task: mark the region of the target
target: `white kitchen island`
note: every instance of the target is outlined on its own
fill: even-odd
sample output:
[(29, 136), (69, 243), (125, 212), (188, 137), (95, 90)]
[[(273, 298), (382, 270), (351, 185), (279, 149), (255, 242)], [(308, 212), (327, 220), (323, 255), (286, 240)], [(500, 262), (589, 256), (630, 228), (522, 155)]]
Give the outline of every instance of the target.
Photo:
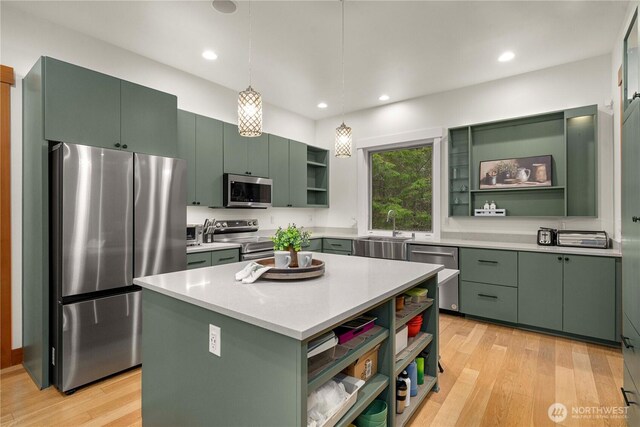
[[(428, 379), (418, 395), (421, 401), (437, 383), (437, 275), (443, 266), (326, 254), (317, 254), (326, 264), (326, 273), (322, 277), (304, 281), (281, 282), (260, 280), (252, 284), (242, 284), (234, 279), (235, 273), (245, 266), (244, 262), (135, 279), (134, 283), (143, 287), (143, 333), (142, 406), (143, 422), (148, 425), (297, 426), (306, 424), (306, 395), (376, 346), (380, 344), (378, 373), (361, 390), (356, 405), (338, 424), (347, 425), (375, 398), (386, 400), (389, 406), (389, 425), (403, 425), (415, 410), (412, 399), (412, 411), (395, 417), (395, 375), (423, 350), (430, 353), (425, 374)], [(363, 342), (319, 371), (308, 374), (306, 353), (309, 340), (364, 312), (377, 316), (375, 331)], [(395, 354), (395, 330), (420, 313), (424, 316), (422, 331), (416, 338), (415, 348), (398, 361)], [(416, 286), (429, 288), (430, 301), (410, 306), (401, 313), (395, 312), (395, 297)], [(220, 357), (209, 351), (210, 325), (220, 328), (219, 347)]]

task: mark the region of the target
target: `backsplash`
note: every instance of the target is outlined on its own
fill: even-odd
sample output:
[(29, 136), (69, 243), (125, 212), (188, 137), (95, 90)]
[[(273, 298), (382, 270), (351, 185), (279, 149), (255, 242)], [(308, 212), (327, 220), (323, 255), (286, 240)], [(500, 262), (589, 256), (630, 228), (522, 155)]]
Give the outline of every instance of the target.
[(315, 223), (316, 209), (298, 208), (279, 208), (257, 209), (231, 209), (199, 207), (187, 206), (187, 223), (203, 224), (206, 218), (219, 220), (257, 218), (259, 222), (260, 229), (265, 230), (272, 230), (276, 229), (280, 226), (286, 226), (290, 223), (294, 223), (299, 226), (309, 227), (314, 227)]

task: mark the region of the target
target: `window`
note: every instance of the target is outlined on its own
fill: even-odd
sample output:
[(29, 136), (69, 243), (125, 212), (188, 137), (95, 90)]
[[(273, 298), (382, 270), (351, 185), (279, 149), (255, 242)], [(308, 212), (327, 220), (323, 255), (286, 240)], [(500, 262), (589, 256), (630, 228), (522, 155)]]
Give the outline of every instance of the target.
[(387, 222), (387, 215), (389, 210), (394, 210), (396, 214), (396, 229), (410, 231), (429, 232), (433, 231), (432, 217), (433, 194), (432, 190), (433, 184), (433, 144), (373, 152), (370, 152), (369, 164), (371, 192), (370, 203), (370, 228), (376, 230), (390, 230), (394, 227), (392, 221)]

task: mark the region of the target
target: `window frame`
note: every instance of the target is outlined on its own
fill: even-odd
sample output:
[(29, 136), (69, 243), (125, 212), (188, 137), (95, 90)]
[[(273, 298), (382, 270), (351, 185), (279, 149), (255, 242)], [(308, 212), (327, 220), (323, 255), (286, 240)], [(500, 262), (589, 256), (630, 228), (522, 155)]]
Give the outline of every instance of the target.
[(409, 230), (400, 230), (400, 236), (410, 237), (413, 232), (417, 238), (430, 240), (439, 238), (441, 230), (441, 212), (443, 204), (441, 187), (442, 183), (442, 145), (446, 129), (440, 128), (418, 130), (399, 134), (368, 138), (356, 141), (357, 147), (358, 206), (357, 213), (358, 235), (391, 235), (391, 231), (385, 230), (371, 229), (371, 202), (372, 198), (370, 164), (370, 153), (397, 149), (418, 147), (431, 144), (433, 148), (432, 159), (432, 232)]

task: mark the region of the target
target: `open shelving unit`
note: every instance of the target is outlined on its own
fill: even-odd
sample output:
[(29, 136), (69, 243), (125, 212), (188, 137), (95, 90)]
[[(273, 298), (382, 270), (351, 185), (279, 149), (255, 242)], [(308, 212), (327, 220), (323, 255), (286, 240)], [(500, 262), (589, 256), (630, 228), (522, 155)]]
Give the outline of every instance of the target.
[[(583, 107), (449, 129), (448, 160), (449, 216), (474, 216), (474, 209), (481, 209), (486, 201), (494, 201), (498, 208), (506, 209), (508, 216), (597, 216), (597, 105)], [(521, 188), (503, 188), (480, 189), (480, 162), (494, 160), (541, 156), (552, 155), (551, 172), (552, 187), (533, 186)]]
[[(395, 311), (395, 296), (366, 313), (377, 318), (375, 327), (346, 343), (337, 346), (334, 352), (329, 351), (325, 363), (308, 362), (306, 388), (306, 395), (324, 384), (363, 355), (378, 345), (378, 372), (370, 378), (359, 391), (356, 402), (338, 422), (336, 426), (345, 427), (351, 423), (376, 399), (385, 400), (388, 408), (387, 426), (404, 426), (416, 412), (422, 402), (432, 390), (437, 389), (438, 373), (438, 328), (437, 279), (434, 277), (416, 286), (428, 289), (428, 294), (432, 297), (423, 302), (406, 304), (403, 310)], [(398, 373), (427, 348), (429, 354), (425, 362), (425, 383), (418, 386), (418, 395), (411, 398), (413, 404), (400, 415), (396, 415), (396, 380)], [(416, 337), (411, 338), (408, 347), (397, 355), (395, 349), (395, 332), (418, 314), (424, 316), (421, 330)], [(306, 414), (306, 400), (301, 404)]]
[(329, 178), (329, 151), (315, 147), (307, 146), (307, 207), (329, 207), (329, 202), (328, 186)]

